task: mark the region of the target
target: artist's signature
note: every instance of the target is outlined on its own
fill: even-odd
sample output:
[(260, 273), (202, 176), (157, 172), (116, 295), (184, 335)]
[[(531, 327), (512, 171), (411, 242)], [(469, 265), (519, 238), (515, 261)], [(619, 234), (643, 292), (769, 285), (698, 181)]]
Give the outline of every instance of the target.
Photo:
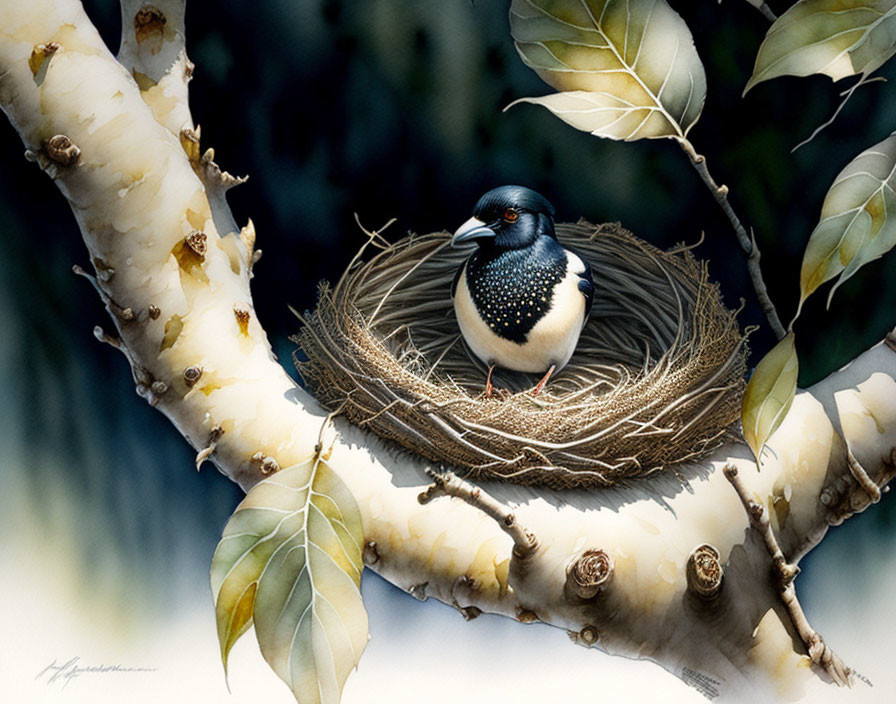
[(86, 674), (97, 674), (131, 672), (152, 672), (157, 668), (135, 667), (125, 667), (119, 664), (86, 666), (80, 664), (80, 657), (76, 656), (61, 664), (55, 659), (36, 675), (35, 680), (44, 680), (47, 685), (57, 684), (64, 688), (74, 679)]

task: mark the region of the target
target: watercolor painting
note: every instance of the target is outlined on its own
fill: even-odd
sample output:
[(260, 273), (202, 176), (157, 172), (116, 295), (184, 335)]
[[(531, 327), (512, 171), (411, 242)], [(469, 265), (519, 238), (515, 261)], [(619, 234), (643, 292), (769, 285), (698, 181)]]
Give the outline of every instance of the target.
[[(605, 702), (883, 701), (896, 690), (888, 655), (896, 611), (889, 596), (896, 575), (896, 508), (885, 484), (896, 474), (896, 3), (891, 0), (0, 0), (0, 591), (6, 608), (0, 649), (0, 699), (11, 702), (525, 702), (593, 697)], [(497, 462), (490, 474), (458, 448), (480, 441), (497, 416), (517, 424), (514, 403), (541, 410), (592, 372), (586, 351), (640, 346), (614, 321), (610, 293), (664, 309), (663, 281), (644, 261), (698, 284), (669, 284), (695, 292), (714, 340), (693, 343), (692, 365), (712, 364), (685, 392), (679, 386), (685, 361), (651, 388), (669, 408), (703, 402), (684, 422), (692, 436), (665, 427), (666, 412), (623, 421), (651, 430), (631, 460), (610, 423), (588, 447), (553, 441), (557, 417), (515, 433), (503, 427), (497, 454), (525, 435), (518, 464)], [(519, 296), (513, 286), (554, 286), (555, 300), (585, 292), (559, 324), (574, 321), (562, 361), (548, 354), (520, 381), (457, 329), (451, 291), (516, 306), (514, 352), (551, 303)], [(553, 243), (555, 262), (592, 262), (476, 280), (471, 258), (531, 217)], [(481, 405), (447, 451), (439, 402), (420, 423), (395, 413), (405, 370), (414, 389), (434, 375)], [(393, 380), (355, 364), (354, 316), (399, 321), (382, 349), (409, 350)], [(387, 264), (363, 271), (394, 308), (383, 311), (362, 280), (336, 285), (365, 245), (363, 259), (398, 252)], [(625, 285), (604, 257), (612, 242), (631, 268)], [(699, 325), (672, 321), (672, 349), (685, 334), (712, 336)], [(666, 312), (645, 323), (663, 345)], [(477, 206), (493, 188), (524, 185)], [(413, 331), (436, 309), (428, 333)]]

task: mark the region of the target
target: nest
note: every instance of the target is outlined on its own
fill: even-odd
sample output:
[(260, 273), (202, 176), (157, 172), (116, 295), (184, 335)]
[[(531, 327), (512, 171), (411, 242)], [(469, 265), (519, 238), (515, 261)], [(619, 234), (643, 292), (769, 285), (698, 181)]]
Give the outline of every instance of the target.
[(364, 263), (361, 250), (335, 288), (322, 284), (317, 309), (303, 317), (295, 363), (308, 388), (326, 408), (436, 463), (444, 463), (474, 479), (498, 479), (553, 487), (606, 486), (702, 456), (720, 444), (739, 417), (744, 381), (746, 346), (733, 312), (723, 306), (717, 286), (709, 281), (706, 265), (696, 260), (686, 248), (663, 253), (616, 224), (597, 226), (582, 222), (557, 226), (558, 240), (589, 260), (594, 272), (595, 294), (593, 312), (570, 362), (537, 397), (530, 395), (538, 376), (497, 370), (493, 380), (500, 393), (484, 398), (487, 368), (467, 349), (457, 325), (449, 290), (454, 275), (473, 248), (451, 249), (449, 233), (410, 236), (392, 245), (375, 234), (369, 241), (381, 250)]

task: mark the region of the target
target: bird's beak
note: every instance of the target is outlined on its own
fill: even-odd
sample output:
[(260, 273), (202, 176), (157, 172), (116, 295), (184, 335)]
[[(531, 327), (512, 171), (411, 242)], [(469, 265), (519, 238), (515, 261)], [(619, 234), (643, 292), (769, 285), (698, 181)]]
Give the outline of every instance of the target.
[(453, 236), (452, 243), (452, 247), (475, 239), (496, 237), (496, 233), (482, 221), (475, 217), (472, 217), (457, 229)]

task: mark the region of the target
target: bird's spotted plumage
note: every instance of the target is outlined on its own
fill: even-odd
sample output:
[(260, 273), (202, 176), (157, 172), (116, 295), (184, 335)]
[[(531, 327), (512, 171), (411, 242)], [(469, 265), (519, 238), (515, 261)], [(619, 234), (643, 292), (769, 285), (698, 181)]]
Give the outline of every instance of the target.
[(551, 247), (545, 242), (537, 242), (534, 247), (510, 251), (499, 257), (490, 259), (477, 252), (470, 257), (466, 265), (467, 283), (474, 303), (481, 317), (498, 336), (521, 344), (526, 342), (527, 335), (552, 305), (555, 287), (566, 275), (567, 260), (564, 250), (558, 245)]
[(553, 207), (542, 196), (524, 187), (506, 186), (488, 192), (477, 202), (473, 217), (457, 230), (452, 243), (475, 241), (479, 247), (459, 268), (452, 286), (455, 310), (462, 335), (473, 353), (488, 365), (526, 372), (547, 372), (537, 391), (554, 370), (563, 367), (572, 355), (582, 328), (590, 312), (594, 289), (590, 268), (586, 261), (557, 242), (554, 230)]

